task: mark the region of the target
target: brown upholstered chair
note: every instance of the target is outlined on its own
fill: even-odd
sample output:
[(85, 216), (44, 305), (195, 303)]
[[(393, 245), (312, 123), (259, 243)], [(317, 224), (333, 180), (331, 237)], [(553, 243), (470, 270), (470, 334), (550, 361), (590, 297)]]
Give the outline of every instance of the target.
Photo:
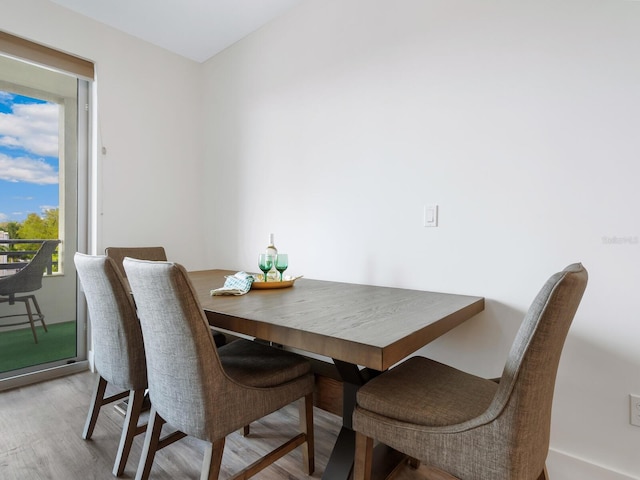
[[(123, 267), (123, 261), (125, 257), (153, 261), (167, 261), (167, 258), (165, 250), (161, 245), (156, 247), (107, 247), (105, 250), (105, 254), (114, 260), (126, 281), (127, 277), (126, 272)], [(221, 346), (226, 344), (227, 340), (226, 336), (222, 333), (212, 328), (212, 334), (217, 346)]]
[[(301, 400), (300, 422), (302, 432), (232, 478), (248, 478), (299, 446), (303, 446), (303, 464), (309, 475), (314, 471), (313, 426), (313, 398), (314, 378), (308, 361), (298, 355), (255, 342), (239, 339), (218, 349), (214, 343), (206, 317), (187, 274), (182, 266), (168, 262), (152, 262), (125, 258), (124, 264), (137, 307), (145, 345), (151, 405), (150, 418), (136, 479), (143, 480), (149, 477), (156, 451), (189, 434), (207, 442), (201, 479), (218, 479), (226, 435), (295, 401)], [(161, 431), (165, 423), (178, 430), (160, 439)]]
[[(1, 318), (26, 316), (28, 320), (24, 322), (5, 324), (1, 326), (13, 326), (29, 323), (31, 328), (35, 343), (38, 343), (37, 335), (35, 325), (35, 321), (40, 321), (45, 332), (48, 330), (44, 321), (44, 316), (37, 301), (36, 296), (32, 292), (36, 291), (42, 288), (42, 281), (45, 270), (51, 266), (52, 256), (61, 240), (45, 240), (31, 261), (23, 268), (14, 274), (6, 277), (0, 278), (0, 296), (5, 297), (0, 299), (0, 303), (8, 303), (12, 305), (16, 302), (20, 302), (24, 303), (26, 310), (25, 314), (4, 315)], [(30, 305), (30, 300), (36, 310), (35, 316)], [(25, 293), (30, 293), (27, 295), (20, 295)]]
[[(89, 440), (93, 433), (101, 407), (128, 396), (125, 420), (113, 470), (114, 475), (119, 476), (123, 473), (134, 437), (145, 430), (145, 426), (137, 426), (142, 409), (147, 380), (145, 356), (142, 333), (130, 291), (115, 262), (110, 258), (103, 256), (92, 256), (76, 253), (74, 258), (78, 275), (86, 298), (90, 317), (95, 368), (99, 373), (82, 437)], [(122, 390), (120, 393), (105, 397), (107, 384)]]
[(126, 279), (127, 275), (123, 267), (123, 261), (125, 257), (154, 261), (166, 261), (167, 259), (166, 253), (164, 247), (160, 246), (155, 247), (106, 247), (105, 252), (106, 256), (114, 260), (123, 277)]
[(534, 480), (547, 478), (545, 463), (548, 452), (552, 401), (557, 369), (565, 339), (587, 284), (587, 273), (581, 264), (574, 264), (549, 278), (533, 302), (518, 332), (499, 383), (481, 378), (423, 357), (414, 357), (369, 382), (359, 390), (353, 424), (356, 435), (356, 459), (354, 480), (370, 479), (373, 439), (462, 480)]

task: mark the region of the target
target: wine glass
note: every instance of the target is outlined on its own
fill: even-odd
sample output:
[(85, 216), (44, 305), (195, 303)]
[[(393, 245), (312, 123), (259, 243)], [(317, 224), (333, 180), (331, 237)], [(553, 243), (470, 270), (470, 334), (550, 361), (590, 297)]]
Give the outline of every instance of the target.
[(284, 254), (278, 253), (276, 257), (275, 266), (276, 270), (281, 273), (280, 274), (280, 280), (282, 283), (283, 279), (283, 273), (288, 267), (288, 254)]
[(259, 268), (263, 271), (264, 275), (264, 281), (266, 282), (269, 280), (267, 275), (273, 266), (274, 262), (274, 256), (272, 255), (263, 253), (259, 255)]

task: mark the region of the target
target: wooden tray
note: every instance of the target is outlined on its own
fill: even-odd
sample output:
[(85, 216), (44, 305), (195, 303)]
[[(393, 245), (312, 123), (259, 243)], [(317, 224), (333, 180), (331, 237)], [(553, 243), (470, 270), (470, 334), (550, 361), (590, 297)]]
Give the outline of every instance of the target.
[(251, 289), (278, 289), (292, 287), (297, 279), (301, 276), (291, 278), (282, 281), (276, 280), (265, 282), (261, 280), (256, 279), (252, 284)]

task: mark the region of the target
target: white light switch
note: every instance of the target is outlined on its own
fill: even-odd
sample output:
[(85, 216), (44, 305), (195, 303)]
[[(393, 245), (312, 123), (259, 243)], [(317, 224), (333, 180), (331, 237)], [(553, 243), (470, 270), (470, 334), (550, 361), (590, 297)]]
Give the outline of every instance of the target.
[(438, 227), (438, 205), (426, 205), (424, 208), (424, 227)]

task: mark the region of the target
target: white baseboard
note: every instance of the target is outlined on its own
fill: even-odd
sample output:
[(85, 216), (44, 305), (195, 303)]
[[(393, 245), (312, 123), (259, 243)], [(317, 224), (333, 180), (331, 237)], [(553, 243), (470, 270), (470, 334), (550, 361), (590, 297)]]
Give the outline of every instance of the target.
[(550, 480), (640, 480), (639, 476), (631, 476), (627, 474), (615, 471), (605, 467), (591, 463), (588, 461), (557, 450), (550, 449), (547, 458), (547, 467)]

